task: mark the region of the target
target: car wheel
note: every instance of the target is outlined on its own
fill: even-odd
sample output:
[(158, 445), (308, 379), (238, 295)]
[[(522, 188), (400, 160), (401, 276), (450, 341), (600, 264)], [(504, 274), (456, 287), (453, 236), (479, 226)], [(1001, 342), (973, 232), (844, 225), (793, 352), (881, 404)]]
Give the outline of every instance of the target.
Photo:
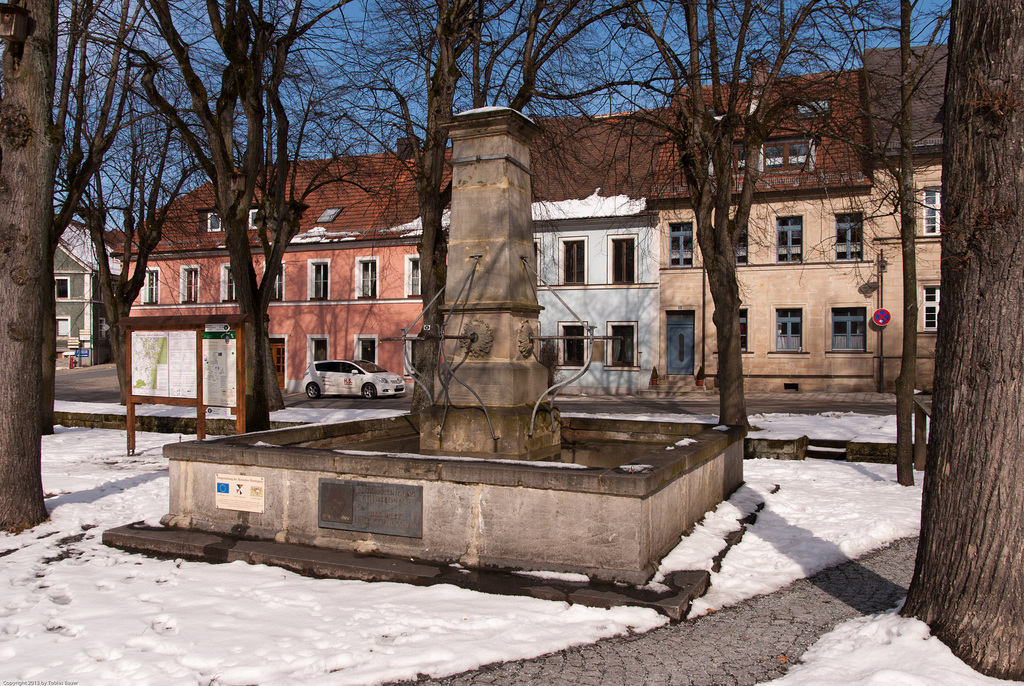
[(314, 382), (311, 382), (306, 385), (305, 392), (309, 398), (314, 399), (318, 398), (321, 394), (321, 390), (318, 384)]
[(367, 399), (372, 399), (377, 397), (377, 390), (375, 386), (371, 383), (367, 383), (362, 386), (361, 392), (362, 396)]

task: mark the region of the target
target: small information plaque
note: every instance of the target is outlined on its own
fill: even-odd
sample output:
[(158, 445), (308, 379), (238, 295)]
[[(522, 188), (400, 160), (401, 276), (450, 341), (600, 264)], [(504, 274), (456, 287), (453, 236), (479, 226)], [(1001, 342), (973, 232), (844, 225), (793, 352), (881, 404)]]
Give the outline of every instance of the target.
[(265, 481), (264, 477), (224, 474), (216, 474), (215, 508), (260, 513), (265, 513)]
[(319, 485), (318, 525), (322, 528), (330, 528), (417, 538), (422, 538), (422, 487), (401, 484), (338, 480), (320, 478)]

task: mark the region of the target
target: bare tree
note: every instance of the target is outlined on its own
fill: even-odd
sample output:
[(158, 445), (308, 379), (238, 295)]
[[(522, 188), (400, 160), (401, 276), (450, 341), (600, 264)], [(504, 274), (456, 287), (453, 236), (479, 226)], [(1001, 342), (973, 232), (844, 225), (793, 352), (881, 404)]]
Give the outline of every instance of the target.
[[(304, 77), (305, 96), (292, 86), (297, 66), (303, 64), (303, 50), (314, 50), (315, 29), (338, 11), (348, 0), (309, 7), (302, 2), (257, 4), (244, 0), (205, 4), (205, 12), (190, 17), (186, 4), (174, 4), (169, 0), (147, 0), (146, 5), (157, 32), (170, 53), (169, 64), (150, 58), (142, 82), (150, 101), (176, 128), (212, 185), (214, 201), (224, 231), (239, 308), (253, 318), (246, 396), (246, 425), (249, 430), (269, 429), (269, 412), (283, 407), (269, 346), (267, 311), (286, 246), (296, 234), (305, 205), (303, 199), (321, 178), (322, 174), (305, 175), (304, 183), (297, 183), (297, 161), (304, 146), (307, 123), (315, 111), (315, 57), (308, 57), (299, 73)], [(175, 106), (165, 94), (172, 83), (181, 83), (192, 103), (187, 114)], [(258, 253), (265, 268), (260, 275), (250, 230), (250, 210), (257, 204)]]
[[(944, 14), (928, 15), (918, 9), (916, 1), (900, 0), (898, 16), (894, 23), (884, 20), (866, 30), (867, 36), (898, 37), (898, 48), (874, 48), (865, 51), (863, 68), (867, 91), (863, 109), (873, 131), (864, 151), (881, 175), (875, 179), (879, 187), (888, 180), (892, 184), (879, 211), (897, 215), (900, 235), (903, 296), (902, 301), (903, 323), (900, 373), (896, 380), (897, 410), (897, 468), (899, 484), (914, 485), (912, 421), (915, 390), (917, 386), (918, 324), (917, 278), (919, 211), (915, 178), (919, 165), (934, 163), (940, 150), (941, 122), (935, 119), (941, 110), (946, 50), (937, 40), (947, 18)], [(828, 134), (860, 148), (861, 143), (842, 131), (834, 130)]]
[(1019, 70), (1024, 57), (1024, 19), (1015, 0), (954, 1), (952, 5), (945, 103), (943, 172), (942, 299), (938, 336), (933, 417), (925, 475), (921, 535), (914, 576), (902, 614), (924, 620), (953, 653), (980, 672), (1002, 679), (1024, 680), (1024, 606), (1017, 600), (1024, 596), (1024, 476), (1021, 457), (1024, 452), (1024, 334), (1024, 209), (1019, 201), (1024, 191), (1024, 122)]
[[(817, 81), (805, 75), (835, 53), (823, 26), (832, 8), (823, 0), (806, 0), (767, 7), (752, 0), (670, 2), (666, 0), (647, 0), (631, 6), (625, 37), (637, 75), (624, 81), (623, 99), (634, 104), (638, 117), (661, 129), (674, 149), (673, 165), (685, 187), (695, 215), (696, 234), (713, 300), (718, 356), (717, 384), (720, 390), (720, 422), (747, 426), (740, 342), (740, 295), (736, 272), (736, 250), (739, 238), (746, 232), (761, 170), (761, 146), (791, 115), (795, 105), (814, 97)], [(817, 87), (817, 93), (828, 92), (828, 87)], [(645, 100), (658, 108), (645, 108)]]
[[(423, 303), (427, 306), (423, 321), (433, 332), (439, 331), (444, 316), (439, 294), (447, 282), (447, 240), (442, 219), (452, 193), (446, 151), (449, 142), (447, 124), (458, 109), (498, 105), (524, 111), (539, 99), (566, 100), (586, 93), (578, 79), (567, 89), (565, 62), (575, 47), (603, 20), (620, 12), (627, 3), (586, 0), (537, 0), (527, 3), (474, 0), (437, 0), (433, 2), (378, 2), (373, 18), (384, 29), (353, 52), (359, 63), (350, 71), (367, 75), (358, 92), (376, 94), (369, 103), (376, 111), (374, 124), (382, 141), (386, 132), (396, 132), (408, 142), (409, 164), (413, 171), (423, 231), (420, 246)], [(428, 333), (414, 350), (416, 367), (431, 384), (437, 368), (439, 340)], [(415, 410), (433, 403), (433, 388), (425, 392), (418, 385), (412, 402)]]
[(42, 398), (39, 410), (42, 434), (52, 433), (56, 351), (55, 324), (55, 294), (52, 286), (54, 254), (61, 238), (77, 211), (83, 194), (98, 172), (105, 156), (121, 127), (132, 80), (136, 73), (126, 62), (125, 52), (131, 44), (140, 9), (126, 0), (108, 3), (91, 0), (73, 0), (63, 31), (64, 41), (61, 71), (55, 106), (55, 130), (60, 152), (55, 182), (54, 215), (44, 252), (46, 276), (41, 295), (45, 313), (43, 319)]
[[(132, 107), (130, 123), (123, 131), (79, 203), (79, 212), (89, 232), (98, 263), (98, 281), (108, 320), (112, 325), (128, 315), (144, 285), (150, 256), (160, 244), (173, 202), (191, 182), (196, 169), (173, 127), (155, 118), (152, 112), (141, 112)], [(121, 404), (127, 401), (127, 378), (125, 366), (125, 329), (113, 325), (108, 335), (118, 377)], [(120, 220), (120, 230), (110, 230), (111, 219)]]
[(31, 30), (23, 42), (7, 41), (0, 65), (2, 72), (2, 93), (0, 97), (0, 252), (0, 365), (9, 379), (18, 379), (0, 385), (0, 530), (19, 531), (48, 519), (42, 491), (40, 425), (42, 328), (44, 313), (40, 298), (41, 288), (52, 288), (52, 280), (44, 270), (44, 255), (53, 218), (52, 205), (56, 145), (51, 135), (57, 44), (57, 7), (53, 0), (35, 0), (29, 10), (18, 8), (31, 16)]

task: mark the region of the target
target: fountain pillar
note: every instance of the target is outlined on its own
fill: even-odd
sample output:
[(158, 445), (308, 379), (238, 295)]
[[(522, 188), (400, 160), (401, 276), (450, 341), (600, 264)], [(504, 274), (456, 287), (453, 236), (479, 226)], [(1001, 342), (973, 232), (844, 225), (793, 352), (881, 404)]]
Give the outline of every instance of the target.
[[(516, 459), (542, 459), (559, 453), (560, 435), (557, 420), (546, 411), (539, 411), (532, 436), (528, 435), (533, 405), (547, 387), (547, 369), (537, 361), (530, 335), (539, 333), (535, 276), (523, 264), (524, 257), (534, 265), (535, 257), (531, 208), (530, 144), (540, 129), (520, 113), (510, 109), (490, 108), (462, 113), (449, 122), (453, 171), (447, 288), (445, 292), (445, 312), (453, 312), (443, 333), (463, 338), (444, 341), (445, 362), (455, 373), (449, 379), (443, 364), (436, 381), (436, 405), (421, 413), (420, 446), (423, 453)], [(441, 381), (447, 383), (447, 399)]]

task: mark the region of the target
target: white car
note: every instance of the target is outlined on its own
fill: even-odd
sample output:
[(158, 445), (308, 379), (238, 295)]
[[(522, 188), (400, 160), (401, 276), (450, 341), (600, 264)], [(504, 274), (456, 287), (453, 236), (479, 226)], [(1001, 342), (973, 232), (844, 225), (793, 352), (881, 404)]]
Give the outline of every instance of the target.
[(338, 360), (315, 361), (308, 366), (303, 378), (303, 386), (308, 397), (317, 398), (323, 395), (359, 395), (370, 400), (379, 396), (391, 396), (404, 394), (406, 382), (402, 376), (389, 372), (374, 363), (363, 360), (356, 361)]

